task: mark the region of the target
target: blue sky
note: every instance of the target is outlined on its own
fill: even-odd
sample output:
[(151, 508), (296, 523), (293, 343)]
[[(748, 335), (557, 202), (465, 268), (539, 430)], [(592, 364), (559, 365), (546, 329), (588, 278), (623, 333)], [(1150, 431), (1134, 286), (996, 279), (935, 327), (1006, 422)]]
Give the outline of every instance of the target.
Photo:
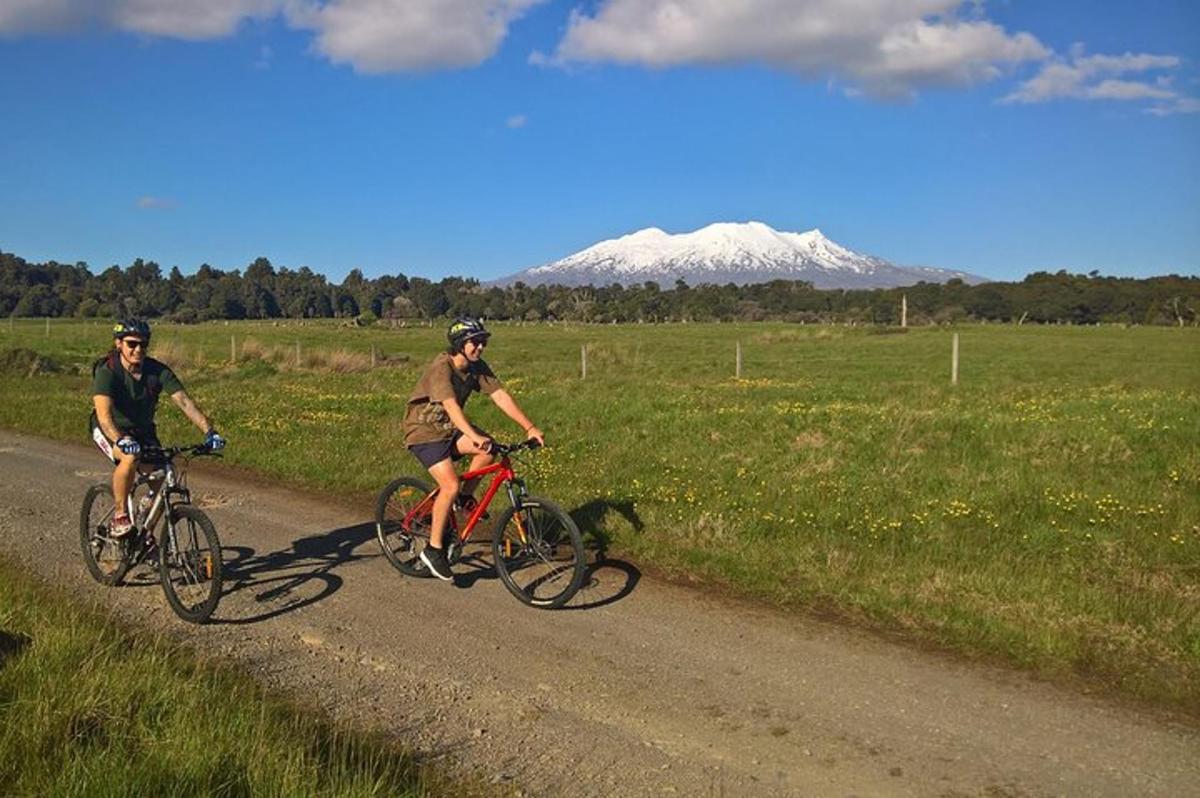
[(87, 261), (95, 271), (142, 256), (191, 273), (202, 263), (240, 269), (261, 254), (280, 266), (308, 266), (339, 281), (354, 266), (367, 273), (494, 278), (559, 258), (599, 241), (651, 226), (682, 233), (716, 221), (760, 220), (784, 231), (820, 230), (843, 245), (899, 263), (961, 269), (1002, 280), (1044, 269), (1136, 276), (1200, 272), (1200, 3), (1162, 0), (1138, 2), (891, 0), (221, 0), (0, 0), (0, 248), (31, 260)]

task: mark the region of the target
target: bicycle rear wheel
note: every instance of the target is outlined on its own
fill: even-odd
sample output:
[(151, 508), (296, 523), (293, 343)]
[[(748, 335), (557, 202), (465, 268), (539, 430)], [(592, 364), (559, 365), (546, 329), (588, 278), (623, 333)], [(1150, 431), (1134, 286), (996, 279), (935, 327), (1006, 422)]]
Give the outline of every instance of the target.
[(543, 498), (530, 496), (523, 499), (520, 508), (509, 508), (497, 522), (493, 538), (493, 549), (496, 570), (507, 589), (519, 600), (528, 605), (548, 609), (558, 608), (570, 600), (580, 588), (586, 572), (585, 552), (580, 532), (571, 517), (555, 504)]
[(171, 520), (173, 525), (175, 543), (171, 544), (169, 528), (161, 538), (159, 556), (159, 571), (161, 583), (169, 605), (180, 618), (191, 623), (203, 623), (211, 616), (221, 596), (222, 580), (222, 559), (219, 539), (211, 520), (199, 509), (186, 505), (171, 507)]
[(389, 484), (379, 495), (376, 506), (376, 520), (377, 536), (384, 554), (392, 566), (407, 576), (418, 577), (430, 577), (429, 570), (419, 558), (421, 552), (429, 542), (431, 522), (430, 507), (419, 507), (434, 489), (429, 483), (410, 477), (401, 477)]
[(127, 547), (124, 541), (109, 537), (109, 530), (115, 509), (112, 485), (99, 483), (89, 487), (82, 504), (80, 519), (81, 546), (84, 562), (91, 576), (99, 583), (110, 586), (120, 585), (131, 565)]

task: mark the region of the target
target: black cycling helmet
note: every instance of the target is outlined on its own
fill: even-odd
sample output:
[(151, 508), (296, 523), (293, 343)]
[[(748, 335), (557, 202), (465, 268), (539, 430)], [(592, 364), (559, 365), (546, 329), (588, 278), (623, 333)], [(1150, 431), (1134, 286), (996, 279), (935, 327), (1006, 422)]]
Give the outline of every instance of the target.
[(135, 318), (128, 318), (117, 321), (113, 328), (113, 335), (114, 339), (121, 339), (131, 336), (135, 336), (143, 339), (148, 342), (151, 336), (151, 332), (149, 324), (143, 320)]
[(468, 341), (478, 339), (488, 339), (491, 334), (480, 320), (473, 317), (463, 316), (455, 319), (448, 329), (447, 336), (452, 352), (456, 353), (461, 352), (464, 344)]

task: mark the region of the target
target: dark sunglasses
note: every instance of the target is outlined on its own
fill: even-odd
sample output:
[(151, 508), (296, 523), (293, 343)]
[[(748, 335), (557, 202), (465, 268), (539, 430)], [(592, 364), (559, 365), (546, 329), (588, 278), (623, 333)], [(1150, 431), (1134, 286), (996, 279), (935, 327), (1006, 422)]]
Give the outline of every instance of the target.
[(148, 342), (143, 340), (122, 339), (122, 343), (128, 348), (132, 350), (141, 349), (145, 350), (148, 346)]
[(473, 344), (476, 348), (481, 348), (486, 346), (488, 342), (486, 338), (476, 338), (474, 339), (468, 339), (468, 343)]

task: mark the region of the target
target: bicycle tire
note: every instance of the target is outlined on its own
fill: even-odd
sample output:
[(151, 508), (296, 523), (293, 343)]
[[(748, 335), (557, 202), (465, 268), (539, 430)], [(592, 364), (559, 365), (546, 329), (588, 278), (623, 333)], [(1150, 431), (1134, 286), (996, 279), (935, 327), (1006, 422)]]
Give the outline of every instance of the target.
[[(115, 507), (111, 484), (98, 483), (89, 487), (82, 504), (80, 519), (80, 537), (83, 559), (89, 573), (98, 583), (108, 586), (117, 586), (121, 584), (131, 566), (126, 547), (119, 542), (108, 537), (107, 532)], [(103, 555), (114, 552), (120, 556), (115, 559)], [(98, 505), (98, 499), (103, 496), (108, 499)]]
[[(586, 557), (581, 534), (572, 518), (556, 504), (542, 497), (530, 496), (522, 500), (520, 508), (510, 506), (498, 520), (493, 535), (493, 552), (496, 571), (506, 588), (521, 602), (534, 607), (546, 609), (558, 608), (569, 602), (582, 585), (586, 571)], [(524, 534), (515, 521), (519, 512)]]
[(421, 550), (428, 544), (430, 532), (430, 522), (428, 517), (415, 521), (408, 530), (402, 529), (402, 520), (434, 489), (429, 483), (413, 477), (401, 477), (388, 484), (377, 498), (375, 513), (377, 538), (385, 556), (391, 565), (406, 576), (424, 578), (431, 576), (427, 568), (419, 558)]
[(213, 524), (205, 513), (189, 505), (178, 505), (171, 508), (171, 518), (175, 528), (177, 550), (171, 551), (166, 529), (159, 539), (159, 573), (163, 591), (172, 610), (184, 621), (200, 624), (208, 620), (220, 600), (222, 587), (222, 559), (220, 542)]

